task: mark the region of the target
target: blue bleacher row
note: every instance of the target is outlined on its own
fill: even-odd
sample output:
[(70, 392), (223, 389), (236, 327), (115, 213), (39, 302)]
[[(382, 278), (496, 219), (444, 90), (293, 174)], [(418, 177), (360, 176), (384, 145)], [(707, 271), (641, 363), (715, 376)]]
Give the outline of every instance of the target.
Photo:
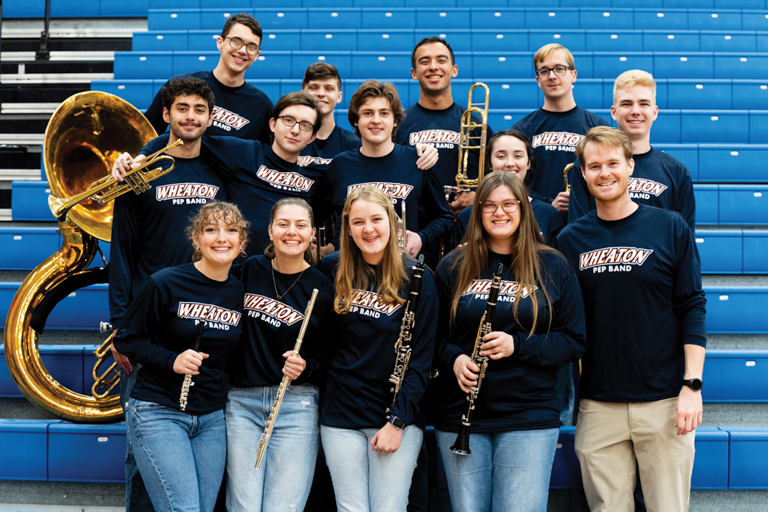
[[(692, 79), (657, 79), (657, 105), (663, 110), (673, 106), (677, 109), (687, 110), (700, 109), (704, 106), (714, 110), (768, 110), (768, 80)], [(484, 80), (490, 91), (490, 109), (538, 109), (544, 102), (543, 94), (532, 78), (519, 79), (496, 79)], [(148, 108), (152, 100), (166, 82), (166, 79), (129, 79), (91, 81), (91, 89), (118, 95), (143, 111)], [(579, 105), (591, 110), (608, 108), (613, 102), (613, 90), (614, 78), (596, 79), (579, 77), (574, 86), (574, 93)], [(266, 93), (274, 103), (285, 94), (302, 89), (302, 79), (266, 79), (249, 77), (248, 82)], [(418, 81), (409, 78), (389, 80), (397, 87), (400, 99), (405, 107), (412, 105), (418, 101), (420, 93)], [(468, 79), (457, 78), (452, 80), (453, 99), (461, 105), (466, 105), (469, 88), (476, 82)], [(366, 79), (342, 79), (342, 101), (337, 108), (346, 109), (353, 94)], [(255, 72), (251, 76), (265, 76)], [(458, 74), (462, 77), (462, 68)]]
[[(701, 257), (702, 273), (707, 274), (768, 274), (768, 229), (747, 230), (697, 229), (695, 234), (697, 246)], [(31, 270), (45, 259), (60, 249), (62, 240), (56, 227), (8, 227), (0, 229), (0, 246), (4, 248), (0, 264), (0, 270)], [(109, 254), (109, 244), (101, 241), (101, 248), (107, 258)], [(99, 257), (91, 265), (101, 264)]]
[[(0, 420), (0, 442), (5, 447), (0, 453), (0, 479), (15, 480), (102, 482), (119, 483), (124, 482), (125, 424), (101, 425), (84, 425), (55, 420)], [(768, 485), (768, 428), (720, 427), (699, 427), (696, 432), (695, 445), (696, 453), (691, 483), (692, 489), (767, 489)], [(581, 489), (580, 468), (574, 450), (574, 427), (561, 427), (550, 482), (551, 489)], [(430, 471), (438, 471), (437, 480), (444, 485), (445, 479), (440, 462), (436, 461)], [(434, 446), (434, 430), (428, 426), (424, 436), (428, 444)]]
[(643, 8), (548, 7), (539, 2), (530, 7), (487, 7), (474, 4), (466, 8), (455, 8), (442, 1), (437, 7), (427, 1), (423, 7), (402, 8), (389, 1), (385, 8), (380, 3), (362, 8), (340, 8), (327, 5), (317, 5), (307, 8), (292, 8), (289, 2), (283, 2), (279, 8), (257, 7), (251, 10), (245, 5), (238, 7), (231, 1), (224, 7), (214, 5), (198, 8), (185, 2), (178, 6), (165, 5), (158, 9), (150, 9), (147, 16), (149, 30), (169, 30), (220, 29), (227, 17), (243, 11), (257, 19), (266, 31), (277, 29), (415, 29), (446, 30), (471, 29), (484, 30), (542, 29), (641, 30), (704, 30), (753, 31), (768, 30), (768, 22), (764, 6), (743, 10), (729, 3), (727, 9), (706, 9), (704, 4), (681, 9), (658, 8), (643, 2)]
[[(703, 401), (713, 403), (768, 403), (768, 350), (708, 350), (703, 378), (707, 385), (702, 392)], [(40, 345), (39, 350), (43, 363), (53, 378), (74, 392), (89, 394), (93, 380), (91, 372), (96, 359), (92, 352), (98, 347), (94, 345)], [(4, 355), (4, 349), (0, 345), (0, 398), (18, 398), (23, 396), (10, 375)], [(113, 360), (109, 359), (101, 369), (102, 373)]]
[[(768, 53), (690, 52), (636, 52), (573, 52), (580, 78), (614, 79), (621, 72), (631, 69), (642, 69), (664, 79), (733, 79), (768, 80)], [(325, 61), (337, 67), (342, 77), (356, 79), (410, 79), (411, 51), (375, 51), (264, 51), (259, 55), (257, 64), (248, 69), (245, 76), (247, 80), (266, 77), (273, 79), (301, 79), (308, 65), (320, 61)], [(204, 69), (214, 69), (220, 55), (218, 51), (133, 51), (114, 53), (114, 76), (116, 80), (137, 79), (167, 79), (174, 75)], [(475, 80), (504, 79), (532, 79), (532, 64), (533, 52), (455, 52), (455, 58), (463, 78)]]
[[(491, 52), (508, 52), (513, 51), (534, 52), (547, 43), (558, 42), (573, 52), (597, 51), (634, 52), (768, 52), (768, 32), (697, 31), (625, 30), (516, 30), (510, 29), (488, 30), (483, 29), (443, 30), (418, 29), (414, 30), (390, 29), (325, 29), (266, 30), (260, 47), (266, 51), (410, 51), (421, 38), (438, 35), (450, 43), (454, 51)], [(200, 51), (213, 50), (221, 28), (204, 30), (155, 30), (134, 33), (132, 40), (132, 51)]]

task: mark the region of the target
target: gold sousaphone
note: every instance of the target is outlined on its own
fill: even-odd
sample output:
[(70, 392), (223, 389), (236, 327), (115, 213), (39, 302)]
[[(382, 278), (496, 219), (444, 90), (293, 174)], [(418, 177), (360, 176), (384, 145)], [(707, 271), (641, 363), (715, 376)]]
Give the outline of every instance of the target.
[[(5, 355), (10, 374), (23, 394), (35, 405), (62, 419), (77, 422), (101, 423), (121, 420), (122, 412), (119, 396), (109, 394), (118, 384), (119, 376), (114, 365), (101, 375), (97, 375), (99, 367), (109, 355), (111, 335), (95, 353), (100, 358), (92, 372), (95, 380), (91, 395), (83, 395), (68, 389), (52, 378), (42, 362), (38, 349), (38, 333), (42, 332), (49, 313), (58, 302), (75, 290), (94, 283), (106, 281), (106, 269), (87, 269), (99, 249), (98, 240), (110, 242), (114, 198), (128, 191), (139, 193), (149, 188), (148, 182), (172, 170), (174, 166), (172, 157), (158, 154), (171, 148), (166, 148), (143, 161), (141, 167), (131, 170), (124, 183), (117, 183), (111, 177), (111, 169), (118, 156), (124, 152), (135, 154), (157, 134), (145, 117), (129, 103), (116, 96), (102, 92), (88, 91), (71, 96), (61, 104), (49, 121), (44, 138), (43, 157), (45, 170), (50, 189), (49, 205), (58, 222), (63, 242), (62, 248), (37, 266), (21, 284), (8, 311), (4, 333)], [(147, 169), (161, 158), (170, 162), (170, 167)]]

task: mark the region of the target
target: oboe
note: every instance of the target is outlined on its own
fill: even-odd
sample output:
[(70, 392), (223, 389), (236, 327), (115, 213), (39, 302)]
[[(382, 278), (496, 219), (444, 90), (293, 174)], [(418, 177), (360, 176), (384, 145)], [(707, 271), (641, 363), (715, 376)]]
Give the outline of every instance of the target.
[(492, 332), (492, 323), (501, 281), (501, 276), (504, 265), (500, 263), (494, 275), (487, 303), (486, 310), (482, 316), (476, 337), (473, 352), (470, 361), (480, 369), (477, 375), (477, 385), (469, 387), (469, 392), (466, 398), (469, 403), (467, 413), (462, 416), (462, 423), (456, 441), (450, 449), (455, 453), (462, 455), (467, 455), (471, 453), (469, 446), (469, 439), (471, 424), (471, 417), (487, 367), (489, 358), (479, 355), (484, 336)]
[(411, 279), (411, 285), (408, 299), (406, 303), (400, 331), (398, 338), (394, 346), (394, 350), (396, 355), (394, 370), (389, 379), (394, 386), (391, 390), (393, 397), (391, 405), (386, 411), (388, 418), (396, 399), (407, 369), (412, 350), (410, 344), (412, 337), (411, 331), (415, 323), (415, 310), (419, 297), (421, 282), (425, 267), (424, 260), (424, 255), (420, 254), (417, 262), (414, 268), (414, 273)]
[[(291, 379), (287, 376), (283, 376), (276, 398), (273, 404), (263, 433), (262, 434), (256, 455), (256, 463), (255, 468), (259, 469), (261, 463), (274, 427), (275, 422), (282, 404), (286, 390), (291, 383)], [(312, 311), (318, 293), (318, 289), (314, 289), (304, 314), (304, 319), (301, 326), (292, 355), (296, 357), (299, 353)]]
[[(180, 398), (180, 410), (184, 412), (188, 403), (188, 398), (190, 387), (194, 385), (191, 374), (186, 374), (182, 386)], [(193, 346), (192, 350), (197, 352), (199, 349), (203, 331), (206, 321), (201, 319), (199, 320), (197, 336)]]

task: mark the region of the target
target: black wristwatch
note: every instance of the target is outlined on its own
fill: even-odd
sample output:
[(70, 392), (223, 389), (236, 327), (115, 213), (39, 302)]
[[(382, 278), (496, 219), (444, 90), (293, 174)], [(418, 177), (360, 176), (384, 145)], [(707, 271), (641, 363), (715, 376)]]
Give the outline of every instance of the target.
[(683, 381), (683, 385), (687, 386), (693, 390), (694, 391), (699, 391), (703, 388), (703, 383), (701, 379), (697, 378), (692, 378), (694, 379), (684, 379)]
[(392, 415), (390, 415), (388, 419), (389, 424), (390, 423), (397, 428), (397, 429), (402, 430), (406, 427), (406, 425), (405, 421), (396, 416)]

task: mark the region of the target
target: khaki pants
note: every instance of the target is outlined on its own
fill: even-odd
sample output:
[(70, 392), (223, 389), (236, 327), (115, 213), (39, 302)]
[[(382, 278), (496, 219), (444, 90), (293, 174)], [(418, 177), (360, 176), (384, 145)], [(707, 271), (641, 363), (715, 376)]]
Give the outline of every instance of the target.
[(638, 466), (648, 512), (684, 512), (688, 510), (691, 476), (693, 467), (695, 431), (682, 437), (676, 434), (675, 419), (676, 397), (653, 402), (615, 403), (581, 399), (575, 437), (575, 450), (580, 463), (584, 488), (591, 511), (634, 512), (633, 493), (636, 481), (636, 468)]

